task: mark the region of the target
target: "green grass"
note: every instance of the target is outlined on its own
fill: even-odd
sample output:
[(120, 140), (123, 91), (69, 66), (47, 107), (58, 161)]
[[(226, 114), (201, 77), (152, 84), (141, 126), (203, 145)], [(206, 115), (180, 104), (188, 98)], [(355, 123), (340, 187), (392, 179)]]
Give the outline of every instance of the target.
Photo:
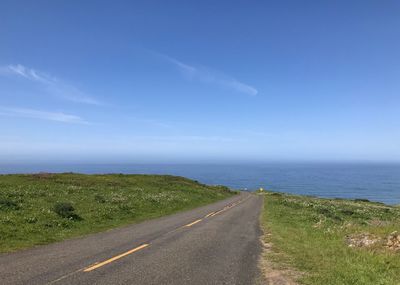
[(181, 177), (149, 175), (87, 175), (66, 173), (62, 174), (6, 175), (0, 175), (0, 252), (7, 252), (36, 245), (58, 241), (68, 238), (82, 235), (162, 216), (189, 209), (229, 197), (234, 194), (228, 188), (221, 186), (209, 186)]
[[(321, 199), (310, 197), (289, 195), (269, 192), (265, 194), (264, 212), (262, 218), (262, 222), (265, 232), (270, 233), (263, 238), (272, 245), (272, 251), (266, 254), (266, 258), (272, 261), (277, 268), (291, 268), (300, 273), (299, 284), (305, 284), (347, 285), (354, 284), (364, 285), (393, 284), (400, 284), (400, 252), (396, 252), (385, 247), (387, 236), (392, 232), (400, 229), (400, 208), (372, 202), (335, 199)], [(346, 237), (353, 237), (362, 234), (369, 234), (381, 240), (370, 247), (349, 247)]]

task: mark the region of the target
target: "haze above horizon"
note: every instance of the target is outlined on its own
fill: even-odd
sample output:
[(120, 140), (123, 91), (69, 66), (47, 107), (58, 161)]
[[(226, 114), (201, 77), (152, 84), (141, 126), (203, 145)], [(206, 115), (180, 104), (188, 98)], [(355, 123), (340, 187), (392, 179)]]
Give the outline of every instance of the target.
[(0, 163), (61, 162), (126, 162), (130, 163), (187, 162), (296, 161), (400, 161), (400, 22), (398, 1), (250, 1), (43, 1), (5, 1), (0, 2), (0, 31), (2, 42), (0, 46)]

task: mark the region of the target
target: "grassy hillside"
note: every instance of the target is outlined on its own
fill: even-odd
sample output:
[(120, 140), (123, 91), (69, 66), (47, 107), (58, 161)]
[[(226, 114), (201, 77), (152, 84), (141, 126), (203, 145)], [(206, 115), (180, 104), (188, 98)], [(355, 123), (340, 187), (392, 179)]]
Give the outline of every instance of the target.
[(207, 186), (182, 177), (147, 175), (93, 175), (71, 174), (36, 174), (34, 175), (0, 175), (0, 252), (4, 252), (36, 245), (62, 240), (66, 238), (76, 236), (161, 216), (192, 208), (216, 201), (234, 195), (224, 186)]
[(277, 193), (266, 193), (264, 211), (262, 219), (265, 232), (265, 242), (272, 247), (266, 253), (265, 259), (273, 261), (275, 268), (284, 272), (297, 272), (297, 279), (300, 284), (311, 284), (342, 285), (357, 284), (361, 285), (392, 284), (400, 284), (400, 208), (361, 200), (320, 199), (309, 197), (288, 195)]

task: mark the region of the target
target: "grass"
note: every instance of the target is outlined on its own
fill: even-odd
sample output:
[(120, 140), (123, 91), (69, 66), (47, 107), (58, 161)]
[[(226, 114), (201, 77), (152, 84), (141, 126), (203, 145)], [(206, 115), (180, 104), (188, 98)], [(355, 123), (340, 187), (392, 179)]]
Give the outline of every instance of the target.
[(50, 243), (72, 237), (78, 236), (166, 215), (200, 206), (226, 198), (234, 194), (229, 189), (223, 186), (209, 186), (181, 177), (153, 175), (89, 175), (66, 173), (63, 174), (4, 175), (0, 175), (0, 252), (8, 252), (37, 245)]
[[(264, 197), (265, 201), (262, 222), (265, 233), (264, 240), (272, 246), (272, 250), (265, 257), (282, 270), (291, 269), (299, 273), (298, 282), (304, 284), (348, 285), (353, 284), (365, 285), (392, 284), (400, 284), (400, 252), (392, 250), (387, 247), (387, 238), (394, 230), (400, 230), (400, 208), (361, 200), (322, 199), (310, 197), (267, 192)], [(371, 245), (362, 245), (354, 246), (353, 240), (365, 236), (376, 242)], [(349, 247), (350, 243), (355, 247)]]

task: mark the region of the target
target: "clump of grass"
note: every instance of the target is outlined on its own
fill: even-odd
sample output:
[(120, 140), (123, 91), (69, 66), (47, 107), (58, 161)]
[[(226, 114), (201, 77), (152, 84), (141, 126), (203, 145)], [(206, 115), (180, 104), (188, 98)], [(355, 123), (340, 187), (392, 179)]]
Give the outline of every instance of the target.
[(54, 212), (59, 216), (63, 218), (66, 218), (72, 220), (81, 220), (82, 218), (78, 215), (75, 213), (75, 209), (72, 205), (71, 203), (65, 202), (59, 202), (55, 204), (53, 208)]
[(16, 203), (9, 199), (0, 199), (0, 210), (6, 211), (7, 210), (18, 210), (19, 208), (19, 207)]
[(86, 175), (70, 173), (58, 174), (40, 173), (31, 175), (0, 175), (0, 252), (6, 252), (39, 244), (43, 244), (89, 233), (96, 232), (111, 228), (189, 209), (229, 197), (235, 193), (224, 186), (209, 186), (182, 177), (159, 175)]
[[(376, 284), (400, 284), (400, 252), (391, 250), (385, 245), (388, 236), (394, 231), (400, 227), (400, 208), (363, 200), (325, 199), (284, 194), (278, 195), (267, 193), (265, 197), (265, 204), (262, 221), (264, 229), (268, 234), (265, 238), (267, 242), (272, 244), (273, 251), (267, 255), (279, 267), (290, 267), (303, 273), (299, 280), (301, 284), (330, 284), (334, 285), (351, 284), (363, 285)], [(370, 237), (383, 242), (375, 242), (368, 246), (357, 247), (348, 243), (349, 237)]]
[(99, 203), (105, 203), (106, 201), (104, 197), (100, 195), (96, 194), (94, 197), (94, 200)]

